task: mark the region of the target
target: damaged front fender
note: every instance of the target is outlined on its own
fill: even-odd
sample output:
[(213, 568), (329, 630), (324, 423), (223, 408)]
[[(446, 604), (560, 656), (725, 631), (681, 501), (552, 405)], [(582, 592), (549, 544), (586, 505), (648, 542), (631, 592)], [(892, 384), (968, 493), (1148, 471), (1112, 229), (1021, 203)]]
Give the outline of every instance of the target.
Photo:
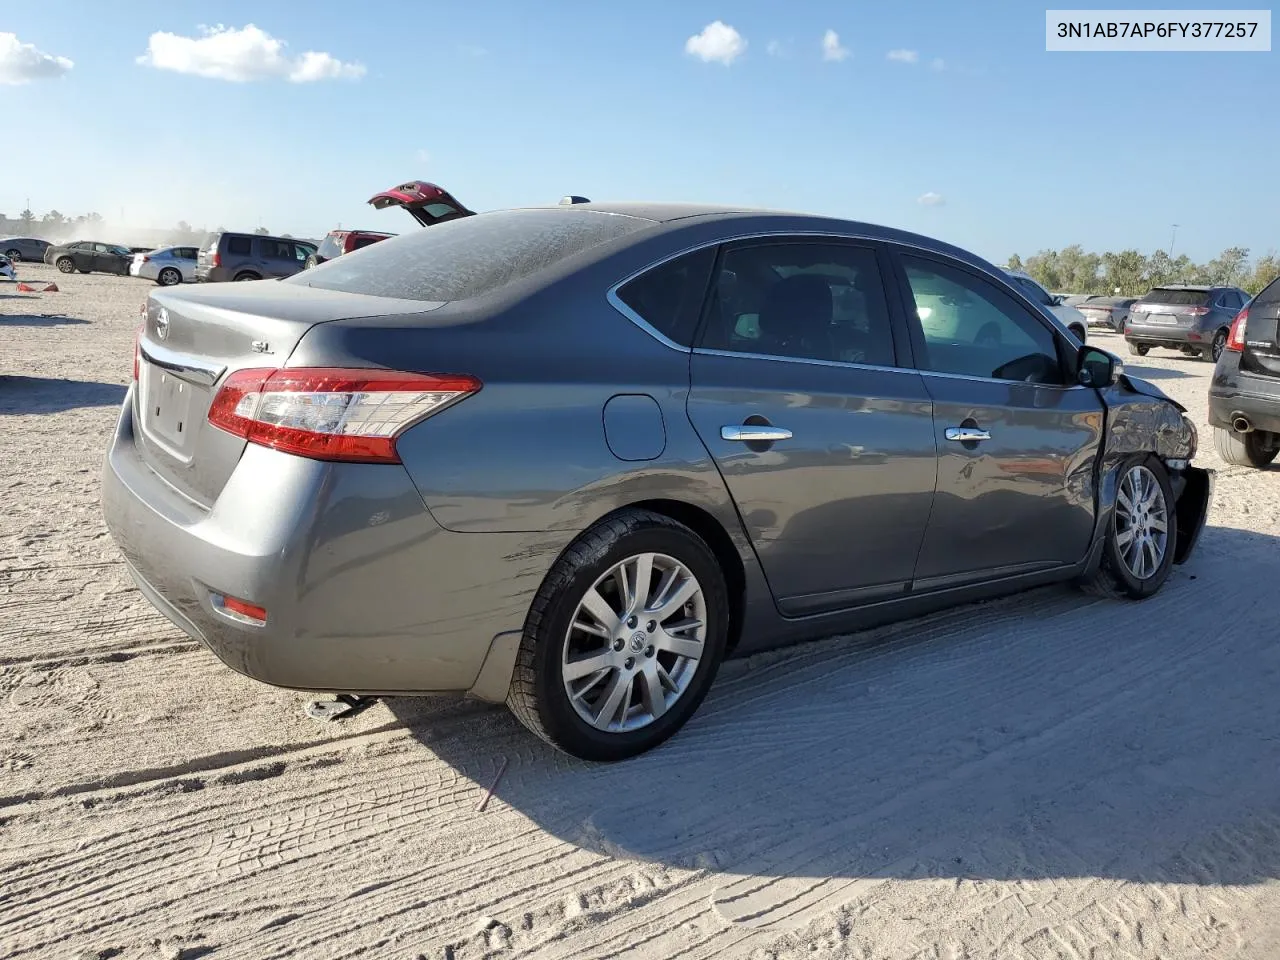
[(1098, 522), (1100, 538), (1111, 527), (1122, 463), (1135, 454), (1153, 453), (1168, 466), (1174, 496), (1178, 534), (1173, 563), (1182, 564), (1188, 559), (1198, 542), (1206, 521), (1212, 499), (1214, 476), (1211, 470), (1191, 465), (1198, 441), (1196, 428), (1185, 415), (1185, 409), (1153, 384), (1124, 374), (1118, 382), (1100, 392), (1106, 408), (1105, 445), (1100, 465)]

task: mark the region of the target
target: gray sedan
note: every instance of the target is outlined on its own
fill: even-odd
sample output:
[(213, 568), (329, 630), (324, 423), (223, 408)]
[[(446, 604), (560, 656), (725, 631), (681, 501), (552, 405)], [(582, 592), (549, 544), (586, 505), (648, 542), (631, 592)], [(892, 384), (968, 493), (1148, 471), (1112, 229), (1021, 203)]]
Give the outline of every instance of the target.
[(962, 250), (918, 235), (838, 219), (682, 205), (589, 203), (478, 214), (378, 243), (276, 283), (196, 285), (152, 290), (137, 343), (134, 374), (104, 465), (103, 502), (108, 526), (143, 594), (236, 671), (280, 687), (362, 694), (460, 693), (507, 705), (536, 735), (581, 758), (616, 760), (661, 744), (693, 715), (725, 657), (908, 617), (1049, 582), (1072, 581), (1109, 596), (1147, 598), (1195, 548), (1211, 498), (1212, 474), (1193, 464), (1197, 433), (1180, 406), (1104, 351), (1077, 343), (998, 268)]

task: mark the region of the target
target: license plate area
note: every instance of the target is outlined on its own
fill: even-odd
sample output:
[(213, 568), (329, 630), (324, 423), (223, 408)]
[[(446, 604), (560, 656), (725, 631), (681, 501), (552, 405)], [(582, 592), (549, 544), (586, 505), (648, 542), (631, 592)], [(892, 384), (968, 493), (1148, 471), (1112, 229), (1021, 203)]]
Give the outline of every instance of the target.
[(193, 432), (190, 418), (193, 386), (163, 369), (152, 367), (149, 372), (149, 388), (147, 396), (146, 421), (149, 430), (156, 438), (177, 451), (184, 451)]
[(1146, 316), (1149, 323), (1161, 325), (1176, 325), (1179, 319), (1174, 315), (1163, 313), (1151, 313)]

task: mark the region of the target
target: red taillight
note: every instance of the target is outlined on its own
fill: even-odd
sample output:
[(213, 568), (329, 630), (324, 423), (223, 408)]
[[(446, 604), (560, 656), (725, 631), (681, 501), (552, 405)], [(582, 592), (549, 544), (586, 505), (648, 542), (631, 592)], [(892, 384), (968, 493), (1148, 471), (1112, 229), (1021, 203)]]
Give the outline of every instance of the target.
[(1210, 308), (1203, 306), (1189, 307), (1185, 312), (1190, 315), (1198, 317), (1206, 315), (1210, 312)]
[(1247, 329), (1248, 308), (1246, 307), (1239, 312), (1233, 320), (1230, 329), (1226, 349), (1237, 352), (1243, 351)]
[(141, 262), (144, 263), (149, 262), (151, 258), (147, 255), (142, 255), (141, 258)]
[(214, 250), (211, 257), (211, 266), (215, 268), (221, 267), (220, 253), (216, 250)]
[(316, 368), (281, 369), (256, 368), (237, 371), (226, 378), (210, 406), (207, 419), (213, 425), (253, 443), (313, 459), (378, 463), (400, 463), (394, 440), (405, 429), (481, 389), (480, 380), (466, 375), (425, 375), (373, 369)]

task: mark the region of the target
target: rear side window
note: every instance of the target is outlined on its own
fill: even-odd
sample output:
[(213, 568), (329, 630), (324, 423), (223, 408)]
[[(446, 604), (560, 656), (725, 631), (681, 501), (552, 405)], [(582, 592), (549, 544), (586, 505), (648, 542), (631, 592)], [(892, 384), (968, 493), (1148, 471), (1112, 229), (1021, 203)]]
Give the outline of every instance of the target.
[(381, 241), (359, 257), (340, 257), (281, 282), (345, 292), (424, 301), (463, 300), (484, 295), (594, 247), (654, 225), (651, 220), (564, 208), (501, 211), (465, 217)]
[(692, 345), (708, 282), (716, 254), (716, 248), (712, 246), (676, 258), (659, 265), (632, 279), (618, 289), (617, 298), (645, 322), (674, 343), (687, 347)]
[(252, 239), (246, 236), (232, 236), (227, 238), (226, 247), (229, 254), (240, 256), (252, 256)]
[(369, 236), (361, 236), (356, 238), (352, 245), (352, 250), (360, 249), (386, 238)]
[(1206, 305), (1211, 292), (1203, 290), (1194, 290), (1159, 288), (1154, 288), (1143, 299), (1146, 303), (1189, 306)]

